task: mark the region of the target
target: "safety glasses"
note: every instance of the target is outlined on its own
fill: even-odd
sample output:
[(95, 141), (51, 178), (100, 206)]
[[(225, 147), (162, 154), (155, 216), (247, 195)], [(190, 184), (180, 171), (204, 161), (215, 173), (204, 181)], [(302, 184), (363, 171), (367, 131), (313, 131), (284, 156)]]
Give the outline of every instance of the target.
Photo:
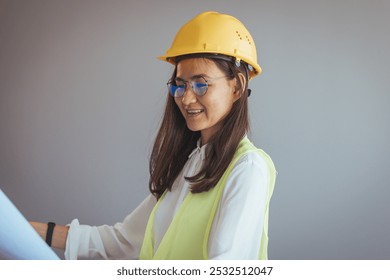
[(228, 76), (224, 76), (215, 78), (206, 78), (202, 76), (196, 76), (190, 81), (186, 81), (180, 78), (175, 78), (172, 82), (172, 80), (167, 83), (168, 89), (170, 94), (175, 98), (182, 97), (187, 90), (187, 85), (190, 85), (192, 92), (198, 96), (202, 96), (206, 94), (207, 91), (209, 86), (208, 82), (223, 78), (225, 78)]

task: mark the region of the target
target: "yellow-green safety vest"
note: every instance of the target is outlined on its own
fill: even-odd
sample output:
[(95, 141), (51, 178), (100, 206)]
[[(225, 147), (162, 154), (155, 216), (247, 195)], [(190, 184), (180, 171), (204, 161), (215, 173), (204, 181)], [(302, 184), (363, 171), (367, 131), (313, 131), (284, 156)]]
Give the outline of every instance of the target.
[(193, 260), (208, 259), (208, 241), (211, 228), (217, 208), (223, 192), (227, 179), (236, 163), (243, 155), (255, 151), (264, 159), (268, 166), (269, 172), (269, 181), (264, 216), (264, 221), (260, 249), (258, 259), (267, 259), (269, 203), (273, 192), (276, 176), (276, 171), (273, 163), (270, 157), (262, 150), (257, 148), (245, 137), (240, 143), (232, 161), (215, 187), (206, 192), (198, 193), (194, 194), (190, 192), (186, 196), (179, 209), (175, 215), (160, 244), (156, 250), (154, 250), (154, 227), (155, 213), (165, 196), (167, 191), (162, 195), (152, 211), (148, 221), (142, 247), (140, 253), (140, 259), (169, 260)]

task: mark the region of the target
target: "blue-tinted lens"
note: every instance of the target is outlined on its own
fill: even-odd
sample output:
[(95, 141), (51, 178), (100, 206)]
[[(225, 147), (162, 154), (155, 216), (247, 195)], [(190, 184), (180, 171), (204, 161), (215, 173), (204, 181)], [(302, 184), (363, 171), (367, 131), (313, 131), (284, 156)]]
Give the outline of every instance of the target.
[(208, 85), (207, 83), (193, 82), (192, 85), (193, 90), (195, 94), (199, 96), (203, 96), (207, 91), (208, 87)]
[(185, 85), (180, 85), (178, 86), (171, 83), (169, 83), (168, 86), (169, 91), (172, 96), (175, 97), (180, 97), (184, 94), (185, 90)]
[[(178, 82), (171, 82), (167, 83), (170, 94), (174, 97), (182, 97), (186, 91), (186, 87), (188, 82), (183, 83), (182, 81), (178, 81)], [(197, 82), (193, 81), (191, 82), (190, 82), (193, 93), (194, 93), (198, 96), (202, 96), (206, 93), (208, 88), (208, 84), (203, 82)], [(175, 84), (179, 83), (179, 85)]]

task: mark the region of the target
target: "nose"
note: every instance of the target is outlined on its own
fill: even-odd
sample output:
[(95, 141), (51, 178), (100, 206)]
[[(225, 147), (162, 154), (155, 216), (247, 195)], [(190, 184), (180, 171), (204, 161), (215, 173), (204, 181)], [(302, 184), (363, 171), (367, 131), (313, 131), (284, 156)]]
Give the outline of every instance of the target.
[(192, 103), (196, 103), (197, 102), (197, 98), (195, 93), (193, 91), (191, 87), (192, 86), (191, 84), (187, 84), (186, 88), (181, 100), (182, 104), (186, 106)]

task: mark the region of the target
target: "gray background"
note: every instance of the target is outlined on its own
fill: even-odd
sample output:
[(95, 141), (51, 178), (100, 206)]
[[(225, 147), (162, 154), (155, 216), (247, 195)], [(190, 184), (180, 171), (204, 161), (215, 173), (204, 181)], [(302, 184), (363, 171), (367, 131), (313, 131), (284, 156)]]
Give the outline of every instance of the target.
[(389, 78), (390, 50), (390, 1), (303, 1), (185, 1), (181, 0), (159, 1), (0, 1), (0, 186), (29, 220), (52, 221), (65, 224), (77, 217), (84, 224), (112, 224), (121, 220), (140, 203), (147, 194), (149, 152), (161, 117), (166, 94), (165, 84), (173, 67), (154, 58), (164, 53), (180, 26), (201, 11), (212, 10), (232, 14), (244, 22), (256, 41), (260, 64), (265, 72), (251, 83), (253, 94), (250, 99), (251, 122), (252, 126), (251, 139), (271, 155), (279, 172), (270, 210), (270, 234), (269, 255), (270, 259), (390, 259), (389, 189), (390, 127), (390, 85)]

